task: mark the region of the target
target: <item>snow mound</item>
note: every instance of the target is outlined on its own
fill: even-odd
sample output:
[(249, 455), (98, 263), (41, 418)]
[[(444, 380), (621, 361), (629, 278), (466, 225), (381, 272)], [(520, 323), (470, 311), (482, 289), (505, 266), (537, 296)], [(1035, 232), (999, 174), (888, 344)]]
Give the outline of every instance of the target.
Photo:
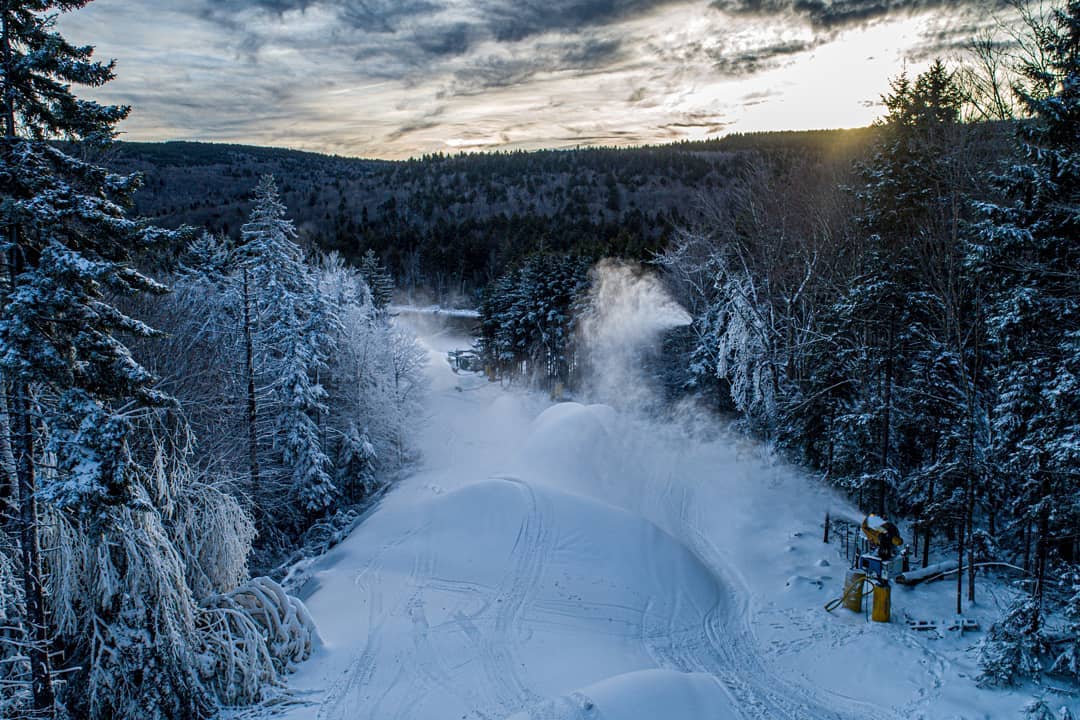
[[(578, 687), (604, 712), (597, 717), (726, 717), (728, 698), (700, 677), (656, 669), (663, 664), (691, 670), (708, 664), (713, 648), (702, 629), (723, 598), (715, 578), (687, 548), (643, 518), (604, 503), (510, 477), (485, 480), (409, 503), (388, 502), (315, 569), (321, 588), (307, 603), (329, 648), (320, 663), (303, 666), (293, 682), (296, 688), (327, 692), (320, 718), (439, 718), (470, 716), (506, 717), (531, 707), (564, 707)], [(625, 714), (635, 707), (667, 707), (686, 707), (685, 714)], [(378, 648), (378, 655), (395, 662), (372, 663), (364, 648)], [(343, 649), (358, 648), (350, 661)]]
[(555, 405), (543, 411), (533, 423), (529, 437), (519, 457), (519, 474), (570, 491), (586, 492), (595, 495), (611, 482), (616, 471), (611, 461), (618, 457), (617, 412), (607, 405), (583, 405), (574, 401)]
[(656, 669), (633, 672), (613, 677), (513, 716), (510, 720), (649, 720), (667, 720), (734, 720), (741, 717), (720, 685), (712, 676), (701, 673), (682, 673), (670, 670)]

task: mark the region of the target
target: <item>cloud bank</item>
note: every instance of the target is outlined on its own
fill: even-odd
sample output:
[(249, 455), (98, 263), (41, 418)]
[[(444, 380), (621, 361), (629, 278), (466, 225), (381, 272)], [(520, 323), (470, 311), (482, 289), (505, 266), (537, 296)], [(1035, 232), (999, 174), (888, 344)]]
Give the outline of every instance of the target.
[(140, 0), (99, 0), (62, 19), (61, 28), (74, 40), (98, 45), (100, 55), (119, 59), (119, 79), (96, 94), (100, 99), (134, 104), (136, 114), (124, 127), (130, 139), (198, 139), (282, 145), (353, 155), (402, 158), (426, 152), (484, 148), (564, 147), (582, 144), (636, 144), (711, 137), (723, 131), (861, 125), (873, 118), (873, 105), (891, 77), (957, 45), (987, 19), (987, 3), (938, 0)]

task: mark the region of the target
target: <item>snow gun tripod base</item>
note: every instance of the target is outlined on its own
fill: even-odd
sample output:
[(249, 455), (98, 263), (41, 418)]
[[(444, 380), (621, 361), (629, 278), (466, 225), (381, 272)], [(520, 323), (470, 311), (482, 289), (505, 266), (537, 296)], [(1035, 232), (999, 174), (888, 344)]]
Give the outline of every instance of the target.
[[(863, 598), (872, 594), (870, 619), (876, 622), (891, 622), (891, 586), (889, 580), (889, 562), (903, 542), (896, 527), (892, 524), (875, 515), (870, 515), (863, 522), (861, 527), (873, 551), (857, 555), (853, 567), (846, 573), (843, 594), (826, 605), (825, 609), (830, 612), (841, 605), (854, 612), (863, 612)], [(866, 585), (872, 586), (867, 590)]]

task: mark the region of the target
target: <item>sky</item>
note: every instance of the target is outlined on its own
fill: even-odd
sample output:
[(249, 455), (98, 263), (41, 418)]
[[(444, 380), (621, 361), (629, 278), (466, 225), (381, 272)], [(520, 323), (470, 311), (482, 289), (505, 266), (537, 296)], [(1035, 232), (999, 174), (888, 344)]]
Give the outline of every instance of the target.
[(117, 80), (84, 96), (134, 106), (132, 116), (120, 128), (125, 140), (194, 140), (279, 146), (352, 156), (397, 159), (437, 152), (638, 145), (710, 138), (733, 132), (865, 126), (881, 115), (880, 97), (899, 73), (917, 74), (936, 57), (953, 58), (971, 36), (1005, 10), (997, 0), (140, 0), (99, 0), (60, 19), (60, 30), (73, 42), (96, 45), (98, 57), (117, 59)]

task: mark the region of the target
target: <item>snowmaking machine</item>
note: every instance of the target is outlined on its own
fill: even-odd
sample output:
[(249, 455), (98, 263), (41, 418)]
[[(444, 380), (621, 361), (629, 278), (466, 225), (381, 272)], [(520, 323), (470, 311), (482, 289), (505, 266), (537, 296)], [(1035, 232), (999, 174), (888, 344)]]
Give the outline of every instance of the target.
[[(875, 514), (869, 514), (861, 523), (860, 529), (866, 540), (866, 551), (856, 553), (852, 567), (846, 572), (843, 595), (825, 606), (830, 611), (841, 605), (855, 612), (863, 612), (863, 600), (868, 595), (872, 595), (871, 619), (876, 622), (889, 622), (891, 615), (891, 586), (889, 580), (893, 563), (904, 543), (898, 529), (894, 524)], [(871, 585), (871, 591), (864, 590), (866, 585)]]

